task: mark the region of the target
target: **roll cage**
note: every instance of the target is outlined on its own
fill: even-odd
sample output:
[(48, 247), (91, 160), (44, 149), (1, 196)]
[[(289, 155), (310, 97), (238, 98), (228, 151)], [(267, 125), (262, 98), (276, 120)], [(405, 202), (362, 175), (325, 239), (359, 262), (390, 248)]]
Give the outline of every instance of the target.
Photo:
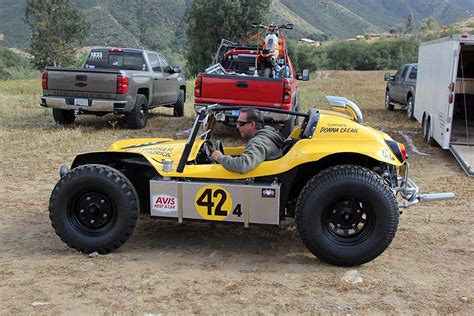
[[(210, 140), (213, 134), (215, 127), (217, 121), (222, 120), (224, 112), (235, 110), (235, 107), (216, 104), (201, 108), (195, 120), (178, 165), (176, 171), (182, 173), (187, 162), (192, 148), (197, 138), (199, 137), (204, 140)], [(314, 131), (320, 113), (314, 108), (313, 108), (307, 113), (264, 107), (251, 107), (253, 108), (262, 111), (286, 114), (304, 118), (301, 129), (302, 129), (301, 138), (311, 138), (311, 136)], [(207, 130), (199, 135), (199, 131), (206, 123), (208, 127)]]

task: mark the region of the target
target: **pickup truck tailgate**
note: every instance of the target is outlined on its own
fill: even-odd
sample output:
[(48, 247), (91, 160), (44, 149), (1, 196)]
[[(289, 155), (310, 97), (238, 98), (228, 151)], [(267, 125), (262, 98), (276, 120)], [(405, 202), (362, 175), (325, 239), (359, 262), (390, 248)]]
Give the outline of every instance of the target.
[(247, 104), (263, 106), (275, 106), (275, 104), (281, 104), (283, 100), (283, 81), (279, 79), (232, 75), (221, 75), (205, 74), (202, 79), (202, 86), (200, 101), (212, 103)]
[(48, 90), (63, 91), (97, 92), (104, 93), (115, 94), (117, 90), (117, 78), (120, 72), (116, 70), (102, 70), (86, 69), (82, 70), (62, 68), (58, 69), (51, 68), (47, 69), (48, 73)]

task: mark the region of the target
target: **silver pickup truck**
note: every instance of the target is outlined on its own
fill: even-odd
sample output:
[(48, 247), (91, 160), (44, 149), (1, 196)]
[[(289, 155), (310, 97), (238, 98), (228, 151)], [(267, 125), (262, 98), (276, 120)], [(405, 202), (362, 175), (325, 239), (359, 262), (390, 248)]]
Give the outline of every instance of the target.
[(162, 55), (155, 52), (136, 49), (122, 48), (99, 48), (91, 50), (82, 68), (64, 68), (50, 67), (46, 68), (42, 75), (42, 82), (43, 94), (40, 105), (53, 109), (53, 116), (56, 122), (62, 124), (69, 124), (73, 122), (78, 114), (90, 114), (101, 116), (110, 113), (125, 115), (128, 128), (139, 129), (146, 126), (149, 109), (159, 106), (173, 107), (175, 116), (183, 116), (186, 93), (186, 80), (179, 67), (172, 67)]
[(414, 119), (415, 96), (417, 72), (418, 67), (416, 63), (411, 64), (405, 64), (400, 67), (394, 76), (391, 76), (390, 73), (386, 73), (384, 78), (387, 83), (385, 97), (385, 108), (390, 111), (393, 111), (396, 104), (407, 110), (407, 117), (410, 119)]

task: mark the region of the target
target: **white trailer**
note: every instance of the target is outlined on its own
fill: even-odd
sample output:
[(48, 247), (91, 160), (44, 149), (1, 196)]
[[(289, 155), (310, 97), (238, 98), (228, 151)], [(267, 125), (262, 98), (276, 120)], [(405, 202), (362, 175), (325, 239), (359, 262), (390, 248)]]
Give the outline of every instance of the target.
[(439, 144), (443, 149), (449, 149), (469, 176), (474, 176), (474, 35), (454, 35), (447, 37), (422, 43), (419, 50), (417, 86), (415, 100), (414, 118), (423, 125), (423, 138), (431, 145)]

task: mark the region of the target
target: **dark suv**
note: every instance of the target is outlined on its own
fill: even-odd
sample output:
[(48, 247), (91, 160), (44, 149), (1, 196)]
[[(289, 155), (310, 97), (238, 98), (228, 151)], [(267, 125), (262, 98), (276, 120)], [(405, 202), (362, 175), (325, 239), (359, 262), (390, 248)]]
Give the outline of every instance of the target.
[(386, 73), (384, 78), (387, 83), (385, 97), (385, 108), (390, 111), (393, 111), (396, 104), (407, 110), (407, 115), (409, 119), (414, 119), (415, 96), (417, 72), (417, 63), (405, 64), (400, 67), (394, 76), (391, 76), (390, 73)]

